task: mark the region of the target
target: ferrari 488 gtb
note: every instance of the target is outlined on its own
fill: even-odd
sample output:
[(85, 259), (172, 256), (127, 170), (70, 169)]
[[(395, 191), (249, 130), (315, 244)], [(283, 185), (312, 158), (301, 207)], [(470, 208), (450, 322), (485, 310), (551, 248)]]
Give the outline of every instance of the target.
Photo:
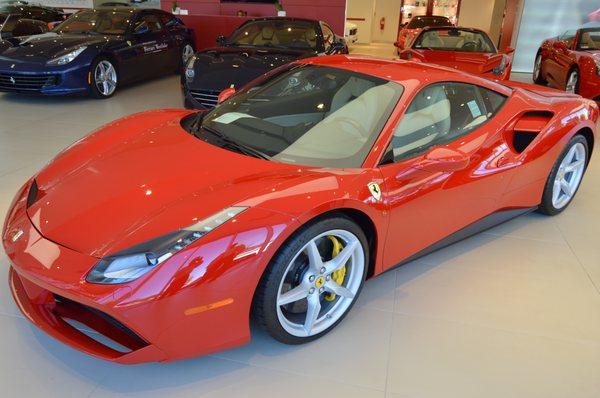
[[(357, 300), (364, 281), (404, 262), (497, 223), (536, 209), (551, 216), (564, 210), (576, 195), (594, 146), (599, 111), (595, 103), (574, 95), (532, 85), (500, 84), (464, 73), (414, 62), (367, 59), (339, 56), (312, 58), (285, 65), (226, 99), (211, 111), (161, 110), (134, 115), (109, 124), (61, 153), (21, 188), (9, 210), (3, 232), (3, 244), (10, 260), (10, 287), (20, 309), (33, 323), (61, 341), (90, 354), (121, 363), (170, 360), (213, 352), (249, 342), (251, 316), (277, 340), (295, 345), (317, 339), (338, 325)], [(116, 346), (96, 340), (71, 324), (75, 320), (117, 342)]]

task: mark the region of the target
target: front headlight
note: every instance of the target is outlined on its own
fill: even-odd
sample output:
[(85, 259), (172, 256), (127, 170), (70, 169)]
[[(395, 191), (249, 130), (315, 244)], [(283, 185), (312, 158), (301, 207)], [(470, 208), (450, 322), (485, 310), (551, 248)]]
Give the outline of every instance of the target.
[(244, 211), (247, 207), (231, 207), (186, 228), (146, 242), (109, 257), (104, 258), (88, 273), (86, 280), (91, 283), (104, 284), (115, 284), (129, 282), (136, 279), (145, 274), (206, 234)]
[(188, 81), (192, 81), (195, 76), (194, 65), (197, 57), (193, 56), (188, 60), (188, 62), (186, 66), (185, 75)]
[(88, 47), (82, 46), (64, 55), (52, 59), (47, 62), (48, 65), (63, 65), (67, 64), (71, 62)]

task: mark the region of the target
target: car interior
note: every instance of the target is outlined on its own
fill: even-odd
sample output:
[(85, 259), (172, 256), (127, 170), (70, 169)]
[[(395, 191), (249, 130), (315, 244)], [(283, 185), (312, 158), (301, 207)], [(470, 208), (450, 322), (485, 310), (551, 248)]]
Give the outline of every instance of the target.
[(317, 36), (315, 28), (312, 24), (297, 24), (265, 23), (264, 22), (250, 24), (242, 29), (243, 31), (234, 33), (231, 41), (241, 45), (266, 46), (282, 46), (312, 49), (316, 48), (317, 42)]
[(494, 53), (496, 52), (493, 46), (487, 38), (483, 34), (476, 32), (463, 31), (455, 29), (449, 30), (433, 30), (423, 32), (415, 42), (414, 48), (418, 48), (442, 50), (452, 50), (476, 52), (487, 52)]

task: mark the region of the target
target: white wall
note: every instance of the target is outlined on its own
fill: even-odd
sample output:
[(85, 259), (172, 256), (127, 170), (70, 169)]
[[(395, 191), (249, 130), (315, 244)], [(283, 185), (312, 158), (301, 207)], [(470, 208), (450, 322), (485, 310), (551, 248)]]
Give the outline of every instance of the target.
[(483, 30), (489, 33), (490, 28), (494, 11), (494, 7), (496, 0), (462, 0), (460, 7), (458, 25), (460, 26), (478, 28)]
[(346, 18), (365, 18), (365, 21), (350, 21), (358, 26), (358, 43), (370, 43), (372, 39), (372, 23), (374, 10), (375, 0), (347, 0), (346, 7)]
[[(372, 41), (393, 43), (397, 40), (397, 36), (401, 4), (401, 0), (375, 0), (375, 5), (373, 22), (372, 27)], [(385, 26), (384, 30), (380, 30), (380, 20), (383, 16), (385, 19)]]

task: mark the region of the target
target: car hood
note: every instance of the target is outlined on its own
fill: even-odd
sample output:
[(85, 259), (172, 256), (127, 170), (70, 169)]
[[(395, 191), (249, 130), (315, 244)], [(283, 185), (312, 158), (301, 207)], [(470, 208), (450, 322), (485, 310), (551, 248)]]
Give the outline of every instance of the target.
[(232, 85), (238, 88), (272, 69), (301, 58), (315, 55), (315, 53), (298, 50), (264, 47), (259, 48), (229, 47), (220, 47), (203, 51), (197, 54), (194, 66), (195, 76), (193, 82), (188, 82), (188, 86), (193, 89), (213, 90), (219, 91)]
[(476, 74), (484, 73), (489, 71), (500, 64), (503, 54), (493, 53), (480, 53), (470, 52), (448, 51), (422, 50), (414, 50), (420, 58), (425, 62), (444, 66)]
[(71, 249), (99, 258), (122, 250), (142, 242), (191, 225), (223, 209), (259, 195), (272, 192), (278, 185), (311, 173), (295, 166), (249, 157), (208, 144), (183, 130), (179, 121), (190, 111), (173, 110), (148, 112), (122, 119), (105, 127), (76, 143), (62, 153), (34, 178), (38, 187), (37, 201), (28, 208), (28, 215), (39, 232), (48, 239)]
[(115, 39), (100, 35), (84, 34), (58, 34), (51, 32), (43, 34), (7, 40), (11, 45), (6, 48), (0, 47), (0, 60), (4, 60), (17, 63), (22, 62), (46, 62), (51, 59), (74, 50), (82, 46), (99, 45)]

